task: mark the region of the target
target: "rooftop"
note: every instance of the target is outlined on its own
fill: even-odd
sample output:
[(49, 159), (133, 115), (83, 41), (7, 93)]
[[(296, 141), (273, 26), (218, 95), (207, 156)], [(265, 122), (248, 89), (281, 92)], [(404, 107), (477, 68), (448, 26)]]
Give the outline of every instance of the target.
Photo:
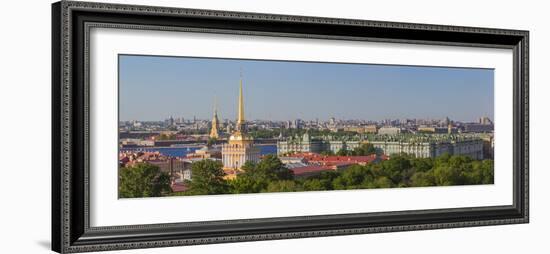
[(482, 139), (485, 134), (473, 133), (436, 134), (421, 133), (402, 133), (398, 134), (359, 134), (352, 136), (348, 136), (338, 137), (329, 135), (325, 136), (312, 137), (304, 135), (303, 137), (299, 136), (290, 137), (284, 140), (289, 143), (297, 143), (311, 141), (324, 141), (331, 142), (329, 141), (366, 142), (374, 142), (378, 141), (395, 142), (420, 143), (430, 143), (451, 142), (477, 140)]
[(328, 166), (337, 166), (337, 167), (354, 164), (365, 164), (372, 163), (378, 160), (385, 160), (389, 158), (384, 155), (378, 155), (374, 154), (366, 156), (329, 156), (317, 154), (317, 153), (306, 152), (304, 153), (295, 153), (285, 157), (286, 158), (302, 158), (306, 164), (314, 164)]

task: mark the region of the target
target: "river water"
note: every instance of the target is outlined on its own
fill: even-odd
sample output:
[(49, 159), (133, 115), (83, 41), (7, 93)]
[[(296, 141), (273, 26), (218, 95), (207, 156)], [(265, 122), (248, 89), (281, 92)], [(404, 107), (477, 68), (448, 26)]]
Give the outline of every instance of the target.
[[(150, 147), (144, 148), (146, 147), (132, 148), (120, 148), (120, 151), (138, 151), (155, 152), (157, 151), (166, 156), (179, 157), (185, 157), (187, 154), (192, 153), (201, 148), (197, 146), (179, 146), (177, 147)], [(264, 145), (258, 145), (260, 148), (261, 155), (273, 154), (277, 154), (277, 148), (275, 144), (268, 144)]]

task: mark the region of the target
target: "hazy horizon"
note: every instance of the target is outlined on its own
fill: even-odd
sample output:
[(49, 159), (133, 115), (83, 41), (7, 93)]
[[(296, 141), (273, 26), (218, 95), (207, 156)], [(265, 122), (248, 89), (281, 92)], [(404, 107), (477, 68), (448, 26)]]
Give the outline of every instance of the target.
[(325, 121), (332, 117), (347, 120), (422, 119), (441, 119), (448, 117), (453, 120), (471, 122), (485, 115), (494, 120), (494, 77), (492, 69), (360, 64), (275, 61), (152, 56), (119, 55), (119, 121), (161, 121), (169, 117), (191, 119), (211, 119), (215, 97), (218, 105), (218, 115), (220, 119), (235, 119), (241, 68), (243, 72), (243, 88), (246, 119), (279, 121), (296, 119)]

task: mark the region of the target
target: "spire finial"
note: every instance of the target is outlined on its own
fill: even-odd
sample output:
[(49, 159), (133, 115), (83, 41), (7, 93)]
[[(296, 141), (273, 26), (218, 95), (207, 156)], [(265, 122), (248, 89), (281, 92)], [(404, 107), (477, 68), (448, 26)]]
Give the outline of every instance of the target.
[(214, 112), (217, 113), (218, 106), (217, 101), (217, 95), (214, 95)]

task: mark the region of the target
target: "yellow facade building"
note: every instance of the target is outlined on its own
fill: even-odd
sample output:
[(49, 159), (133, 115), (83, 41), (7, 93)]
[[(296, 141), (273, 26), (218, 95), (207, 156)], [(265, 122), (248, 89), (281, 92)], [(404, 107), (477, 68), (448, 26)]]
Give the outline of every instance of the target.
[(246, 124), (244, 114), (244, 104), (242, 80), (240, 82), (238, 106), (238, 117), (235, 130), (228, 139), (228, 143), (222, 145), (222, 162), (224, 166), (223, 169), (226, 174), (226, 179), (234, 179), (238, 174), (243, 172), (241, 167), (248, 161), (255, 162), (259, 162), (260, 158), (260, 148), (254, 145), (254, 141), (251, 136), (247, 135)]

